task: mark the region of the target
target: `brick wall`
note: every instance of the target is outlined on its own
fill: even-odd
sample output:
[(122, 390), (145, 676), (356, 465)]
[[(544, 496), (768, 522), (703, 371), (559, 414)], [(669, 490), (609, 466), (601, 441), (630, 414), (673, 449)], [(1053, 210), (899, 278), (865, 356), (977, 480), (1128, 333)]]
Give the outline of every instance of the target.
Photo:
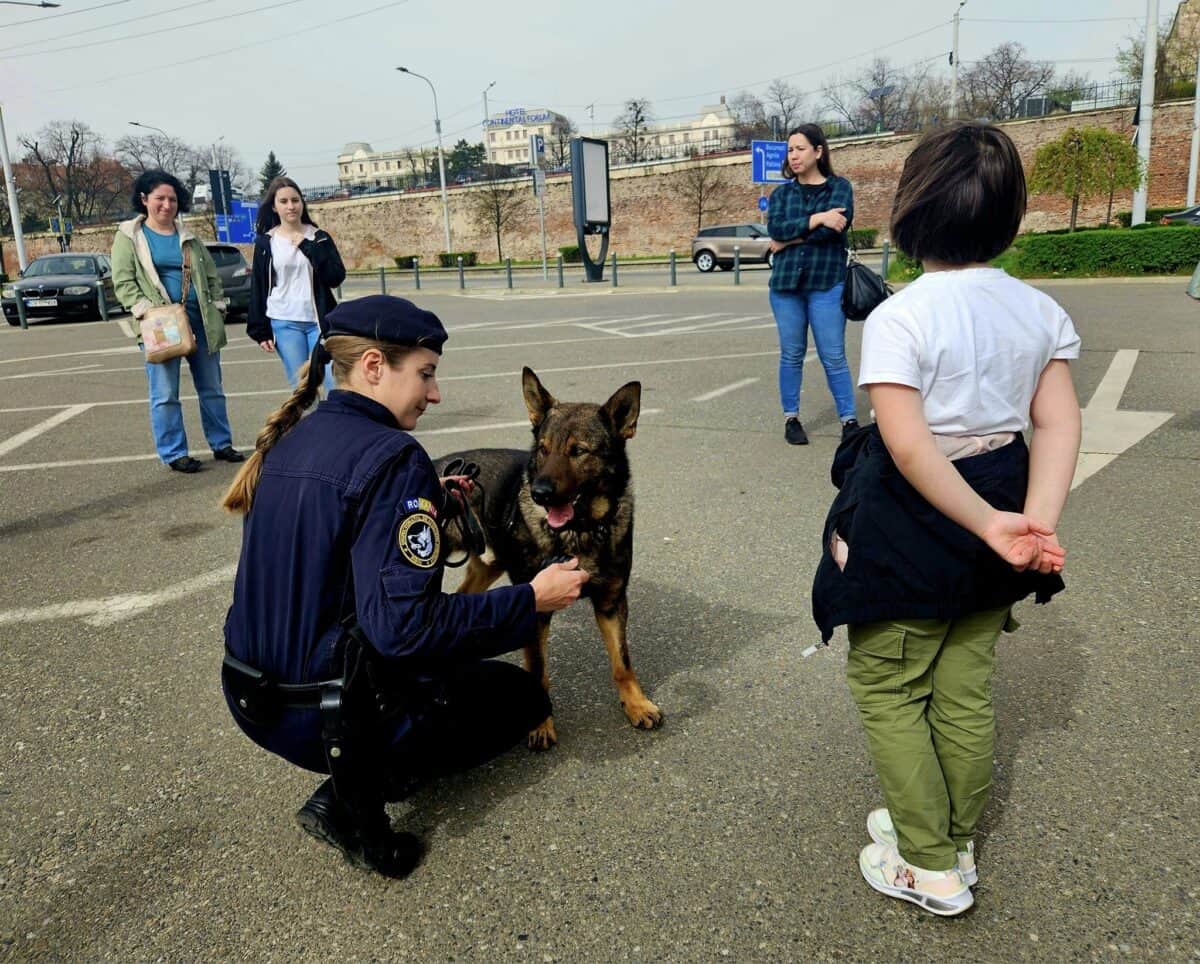
[[(667, 162), (611, 171), (613, 225), (610, 250), (621, 256), (660, 253), (673, 247), (686, 258), (696, 226), (696, 212), (687, 203), (680, 187), (687, 169), (702, 165), (716, 172), (724, 188), (722, 203), (704, 215), (708, 224), (762, 220), (756, 206), (760, 187), (751, 183), (748, 152), (696, 161)], [(426, 265), (434, 264), (444, 246), (441, 195), (436, 191), (319, 202), (310, 207), (315, 220), (333, 235), (349, 268), (392, 267), (395, 254), (419, 254)], [(885, 227), (902, 164), (918, 135), (891, 135), (834, 143), (831, 156), (837, 172), (848, 177), (855, 187), (858, 227)], [(1159, 104), (1154, 111), (1149, 207), (1183, 207), (1186, 195), (1193, 104), (1192, 100)], [(1070, 126), (1099, 125), (1131, 137), (1132, 108), (1120, 108), (1008, 122), (1004, 128), (1018, 146), (1028, 171), (1038, 146), (1059, 136)], [(497, 259), (494, 232), (472, 220), (469, 197), (479, 188), (461, 187), (448, 190), (454, 248), (478, 251), (481, 260)], [(548, 254), (553, 260), (559, 246), (576, 243), (572, 217), (570, 177), (549, 176), (545, 201)], [(518, 188), (529, 196), (525, 211), (503, 232), (504, 254), (515, 259), (540, 258), (541, 241), (536, 204), (527, 179)], [(1070, 202), (1056, 197), (1031, 197), (1024, 229), (1043, 230), (1067, 226)], [(76, 250), (109, 250), (113, 228), (78, 230), (72, 243)], [(1095, 197), (1080, 202), (1079, 225), (1103, 223), (1108, 198)], [(26, 238), (30, 257), (58, 249), (54, 237)], [(4, 244), (5, 270), (15, 275), (15, 251), (10, 241)], [(208, 221), (197, 217), (189, 222), (198, 235), (212, 237)], [(1114, 199), (1114, 212), (1131, 209), (1129, 192)]]

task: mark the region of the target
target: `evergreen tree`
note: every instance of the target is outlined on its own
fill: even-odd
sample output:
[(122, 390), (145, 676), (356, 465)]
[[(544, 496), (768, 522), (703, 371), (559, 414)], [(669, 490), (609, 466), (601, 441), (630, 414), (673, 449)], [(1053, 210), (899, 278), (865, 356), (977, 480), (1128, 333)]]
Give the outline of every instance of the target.
[(264, 193), (271, 181), (277, 177), (284, 176), (287, 172), (272, 150), (260, 171), (259, 175), (260, 183), (260, 193)]

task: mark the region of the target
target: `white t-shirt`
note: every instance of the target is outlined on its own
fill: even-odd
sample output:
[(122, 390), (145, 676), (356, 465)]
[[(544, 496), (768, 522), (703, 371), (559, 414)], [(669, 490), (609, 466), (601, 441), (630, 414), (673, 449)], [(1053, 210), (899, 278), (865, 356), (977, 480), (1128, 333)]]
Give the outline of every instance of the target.
[(1022, 431), (1028, 427), (1030, 406), (1040, 375), (1051, 359), (1073, 359), (1079, 356), (1080, 339), (1069, 316), (1052, 298), (996, 268), (985, 267), (928, 272), (873, 310), (864, 328), (859, 386), (894, 382), (920, 390), (926, 419), (933, 434), (956, 436)]
[[(289, 240), (282, 239), (276, 233), (276, 228), (269, 231), (275, 282), (267, 297), (266, 310), (267, 317), (273, 320), (309, 322), (316, 323), (318, 319), (313, 296), (311, 264), (299, 248)], [(315, 229), (310, 225), (302, 225), (306, 238), (312, 240), (315, 236)]]

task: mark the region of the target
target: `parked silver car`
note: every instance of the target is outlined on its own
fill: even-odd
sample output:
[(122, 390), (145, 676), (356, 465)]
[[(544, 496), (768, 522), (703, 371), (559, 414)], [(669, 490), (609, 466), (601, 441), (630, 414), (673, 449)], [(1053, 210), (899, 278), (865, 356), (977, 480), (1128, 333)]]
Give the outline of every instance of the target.
[(759, 223), (724, 225), (702, 228), (692, 242), (692, 260), (701, 272), (710, 272), (719, 266), (722, 270), (730, 270), (734, 263), (734, 246), (740, 247), (740, 264), (764, 263), (770, 266), (773, 257), (769, 249), (770, 240), (766, 225)]

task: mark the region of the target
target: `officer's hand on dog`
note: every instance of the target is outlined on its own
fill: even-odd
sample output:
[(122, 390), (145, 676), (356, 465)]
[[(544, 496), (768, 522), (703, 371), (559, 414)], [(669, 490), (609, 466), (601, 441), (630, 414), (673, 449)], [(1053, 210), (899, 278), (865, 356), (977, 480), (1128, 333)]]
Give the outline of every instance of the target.
[(541, 570), (530, 582), (535, 594), (535, 607), (537, 612), (554, 612), (567, 608), (578, 600), (583, 585), (590, 578), (589, 573), (579, 568), (578, 558), (573, 558), (565, 562), (555, 563)]

